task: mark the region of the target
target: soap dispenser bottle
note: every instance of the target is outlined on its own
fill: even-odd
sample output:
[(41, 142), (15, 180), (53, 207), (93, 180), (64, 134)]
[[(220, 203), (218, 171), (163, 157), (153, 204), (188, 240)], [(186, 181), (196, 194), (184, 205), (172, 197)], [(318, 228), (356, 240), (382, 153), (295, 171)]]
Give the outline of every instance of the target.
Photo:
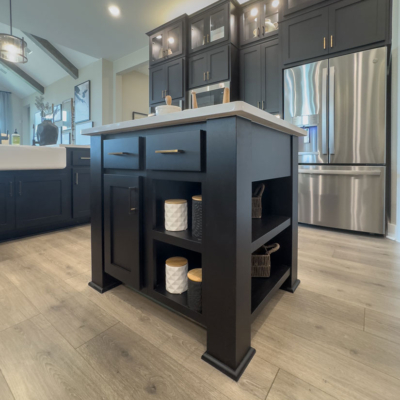
[(17, 131), (17, 129), (15, 129), (15, 131), (12, 135), (12, 145), (20, 145), (20, 136)]

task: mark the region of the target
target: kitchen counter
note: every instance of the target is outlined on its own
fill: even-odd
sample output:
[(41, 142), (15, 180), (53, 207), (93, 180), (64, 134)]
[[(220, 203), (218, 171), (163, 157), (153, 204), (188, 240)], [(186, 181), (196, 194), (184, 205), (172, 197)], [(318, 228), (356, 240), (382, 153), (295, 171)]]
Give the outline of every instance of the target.
[[(268, 302), (280, 288), (293, 293), (299, 284), (297, 276), (297, 227), (298, 137), (304, 135), (304, 131), (263, 111), (242, 102), (227, 104), (87, 129), (85, 133), (91, 135), (92, 261), (92, 279), (89, 286), (101, 293), (123, 284), (205, 327), (207, 331), (207, 350), (201, 358), (233, 379), (238, 380), (256, 352), (251, 346), (251, 325)], [(190, 269), (203, 268), (202, 311), (190, 309), (187, 292), (173, 295), (167, 291), (165, 262), (169, 257), (186, 257)], [(176, 232), (166, 231), (164, 223), (164, 202), (169, 199), (186, 199), (188, 206), (188, 230)], [(282, 248), (272, 256), (272, 266), (269, 278), (252, 277), (251, 255), (268, 243), (279, 243)], [(195, 237), (192, 231), (192, 197), (202, 195), (202, 238)], [(262, 198), (262, 218), (252, 220), (252, 195), (260, 184), (265, 184), (265, 192)]]

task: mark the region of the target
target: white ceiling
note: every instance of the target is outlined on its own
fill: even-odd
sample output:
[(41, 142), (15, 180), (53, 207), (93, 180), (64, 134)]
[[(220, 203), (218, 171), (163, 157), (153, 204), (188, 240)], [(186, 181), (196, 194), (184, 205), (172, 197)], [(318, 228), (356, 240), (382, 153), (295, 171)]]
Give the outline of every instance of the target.
[[(215, 0), (13, 0), (13, 25), (21, 29), (38, 36), (96, 58), (104, 58), (112, 61), (145, 47), (149, 42), (145, 33), (185, 13), (190, 14), (199, 10), (215, 2)], [(0, 0), (0, 22), (8, 23), (8, 0)], [(121, 14), (120, 18), (113, 18), (108, 11), (108, 7), (111, 3), (120, 7)]]

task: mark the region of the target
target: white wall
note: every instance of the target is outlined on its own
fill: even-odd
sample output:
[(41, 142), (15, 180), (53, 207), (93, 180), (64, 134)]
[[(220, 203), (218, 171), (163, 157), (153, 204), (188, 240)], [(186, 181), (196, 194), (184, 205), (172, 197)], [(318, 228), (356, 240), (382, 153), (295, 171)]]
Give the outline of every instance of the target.
[(132, 112), (136, 112), (148, 114), (149, 106), (149, 76), (135, 71), (133, 71), (122, 75), (122, 110), (121, 121), (127, 121), (132, 119)]

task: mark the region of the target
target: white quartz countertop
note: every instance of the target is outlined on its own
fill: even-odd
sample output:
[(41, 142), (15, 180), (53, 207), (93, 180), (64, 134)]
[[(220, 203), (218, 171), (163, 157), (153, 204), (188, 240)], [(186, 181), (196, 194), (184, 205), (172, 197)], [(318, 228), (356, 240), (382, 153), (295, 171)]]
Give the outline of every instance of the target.
[(65, 169), (67, 164), (66, 147), (45, 147), (27, 146), (5, 145), (0, 145), (0, 171), (32, 170)]
[(72, 148), (81, 149), (90, 148), (90, 145), (85, 145), (67, 144), (58, 144), (54, 145), (48, 145), (43, 147), (55, 147)]
[(241, 101), (182, 111), (165, 115), (151, 117), (135, 120), (116, 123), (87, 129), (81, 132), (85, 135), (90, 135), (113, 134), (155, 128), (193, 123), (203, 122), (208, 120), (232, 116), (238, 116), (250, 120), (255, 123), (271, 128), (290, 135), (299, 136), (305, 136), (306, 132), (302, 129), (295, 126), (273, 115)]

